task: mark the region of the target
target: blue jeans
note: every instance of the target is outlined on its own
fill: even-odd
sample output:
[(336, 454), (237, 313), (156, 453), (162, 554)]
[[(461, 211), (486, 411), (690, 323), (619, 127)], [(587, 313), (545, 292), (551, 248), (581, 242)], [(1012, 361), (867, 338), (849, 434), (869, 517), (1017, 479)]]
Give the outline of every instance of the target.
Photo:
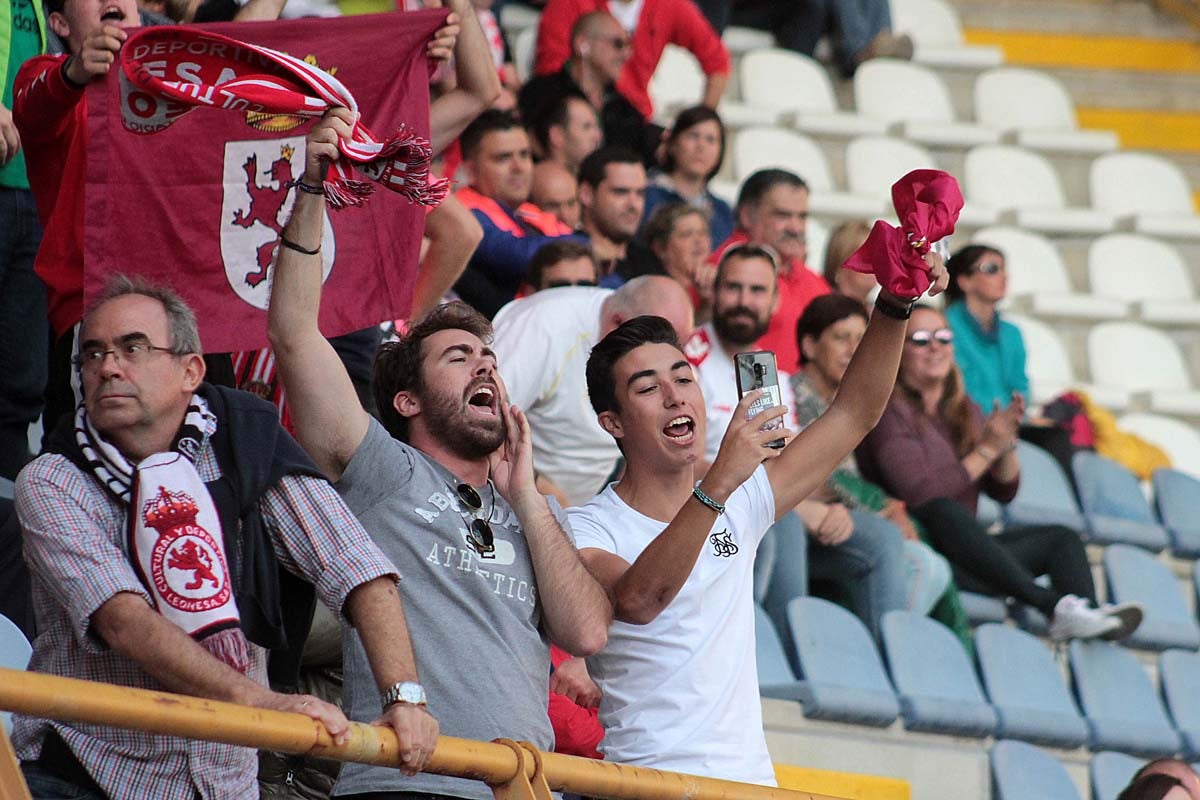
[(33, 263), (41, 238), (41, 229), (32, 195), (28, 190), (0, 187), (0, 475), (11, 480), (29, 459), (28, 428), (41, 414), (47, 375), (49, 331), (45, 285), (34, 273)]
[(104, 795), (91, 789), (85, 788), (58, 777), (32, 762), (22, 762), (21, 768), (31, 796), (35, 800), (108, 800)]
[(807, 0), (788, 2), (784, 0), (742, 0), (731, 5), (729, 0), (701, 0), (699, 5), (715, 27), (730, 24), (762, 29), (774, 33), (780, 46), (812, 56), (822, 35), (830, 34), (834, 42), (838, 64), (845, 74), (851, 74), (857, 64), (856, 56), (867, 47), (880, 32), (891, 27), (890, 9), (887, 0)]

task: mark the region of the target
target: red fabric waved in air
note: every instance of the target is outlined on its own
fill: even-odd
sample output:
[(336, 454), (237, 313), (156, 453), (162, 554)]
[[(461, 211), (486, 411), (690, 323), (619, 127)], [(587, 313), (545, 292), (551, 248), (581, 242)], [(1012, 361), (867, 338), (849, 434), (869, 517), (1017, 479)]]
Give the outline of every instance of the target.
[(938, 170), (914, 170), (903, 177), (892, 186), (892, 198), (901, 226), (897, 228), (881, 220), (876, 222), (867, 240), (843, 265), (847, 269), (874, 275), (882, 287), (898, 298), (917, 298), (930, 286), (929, 270), (922, 257), (928, 252), (932, 243), (952, 234), (963, 204), (963, 198), (957, 182), (953, 176)]

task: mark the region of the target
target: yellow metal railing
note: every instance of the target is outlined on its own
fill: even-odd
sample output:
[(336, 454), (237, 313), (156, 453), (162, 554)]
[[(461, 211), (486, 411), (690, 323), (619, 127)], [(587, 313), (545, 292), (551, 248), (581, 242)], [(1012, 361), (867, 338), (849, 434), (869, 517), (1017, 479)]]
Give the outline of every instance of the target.
[[(397, 737), (389, 728), (352, 723), (349, 743), (337, 746), (320, 723), (300, 714), (266, 710), (184, 696), (5, 669), (0, 669), (0, 709), (62, 721), (85, 722), (141, 731), (384, 766), (399, 766)], [(484, 781), (491, 787), (497, 800), (550, 800), (550, 790), (621, 800), (837, 800), (826, 795), (726, 781), (542, 752), (527, 743), (500, 740), (490, 743), (444, 736), (440, 738), (426, 772)], [(8, 738), (0, 734), (0, 799), (29, 798)]]

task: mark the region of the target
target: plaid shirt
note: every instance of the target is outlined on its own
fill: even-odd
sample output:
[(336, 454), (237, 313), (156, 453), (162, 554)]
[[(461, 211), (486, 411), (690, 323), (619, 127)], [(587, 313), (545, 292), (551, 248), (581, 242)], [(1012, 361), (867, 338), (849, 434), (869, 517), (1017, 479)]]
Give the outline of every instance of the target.
[[(43, 455), (28, 466), (18, 477), (15, 502), (24, 534), (24, 556), (31, 570), (38, 631), (29, 670), (156, 691), (165, 688), (133, 661), (112, 651), (90, 628), (91, 615), (118, 592), (130, 592), (151, 600), (132, 567), (126, 539), (126, 508), (62, 455)], [(145, 800), (153, 798), (257, 798), (257, 758), (252, 749), (85, 724), (63, 723), (16, 715), (13, 742), (22, 761), (38, 759), (45, 733), (52, 725), (111, 800)], [(260, 498), (260, 512), (282, 566), (312, 582), (323, 602), (339, 611), (351, 589), (372, 579), (398, 573), (326, 481), (302, 476), (286, 476)], [(214, 634), (204, 646), (223, 655), (231, 666), (265, 685), (267, 650), (248, 642), (238, 627)], [(215, 456), (207, 442), (196, 464), (201, 479), (206, 482), (221, 476)]]

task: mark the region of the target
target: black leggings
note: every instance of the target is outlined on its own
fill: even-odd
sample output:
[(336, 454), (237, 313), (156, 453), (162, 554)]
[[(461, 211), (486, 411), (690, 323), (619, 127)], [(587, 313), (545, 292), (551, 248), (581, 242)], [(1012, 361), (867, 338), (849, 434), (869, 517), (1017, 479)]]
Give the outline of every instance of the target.
[[(1034, 607), (1050, 618), (1059, 599), (1068, 594), (1074, 594), (1096, 604), (1095, 588), (1084, 545), (1075, 531), (1060, 525), (1031, 526), (1012, 529), (997, 535), (989, 534), (960, 503), (946, 498), (937, 498), (909, 511), (925, 527), (931, 545), (949, 560), (954, 569), (956, 582), (960, 589), (991, 595), (1009, 596)], [(1049, 576), (1052, 588), (1046, 588), (1035, 583), (1034, 578), (1043, 574)]]

